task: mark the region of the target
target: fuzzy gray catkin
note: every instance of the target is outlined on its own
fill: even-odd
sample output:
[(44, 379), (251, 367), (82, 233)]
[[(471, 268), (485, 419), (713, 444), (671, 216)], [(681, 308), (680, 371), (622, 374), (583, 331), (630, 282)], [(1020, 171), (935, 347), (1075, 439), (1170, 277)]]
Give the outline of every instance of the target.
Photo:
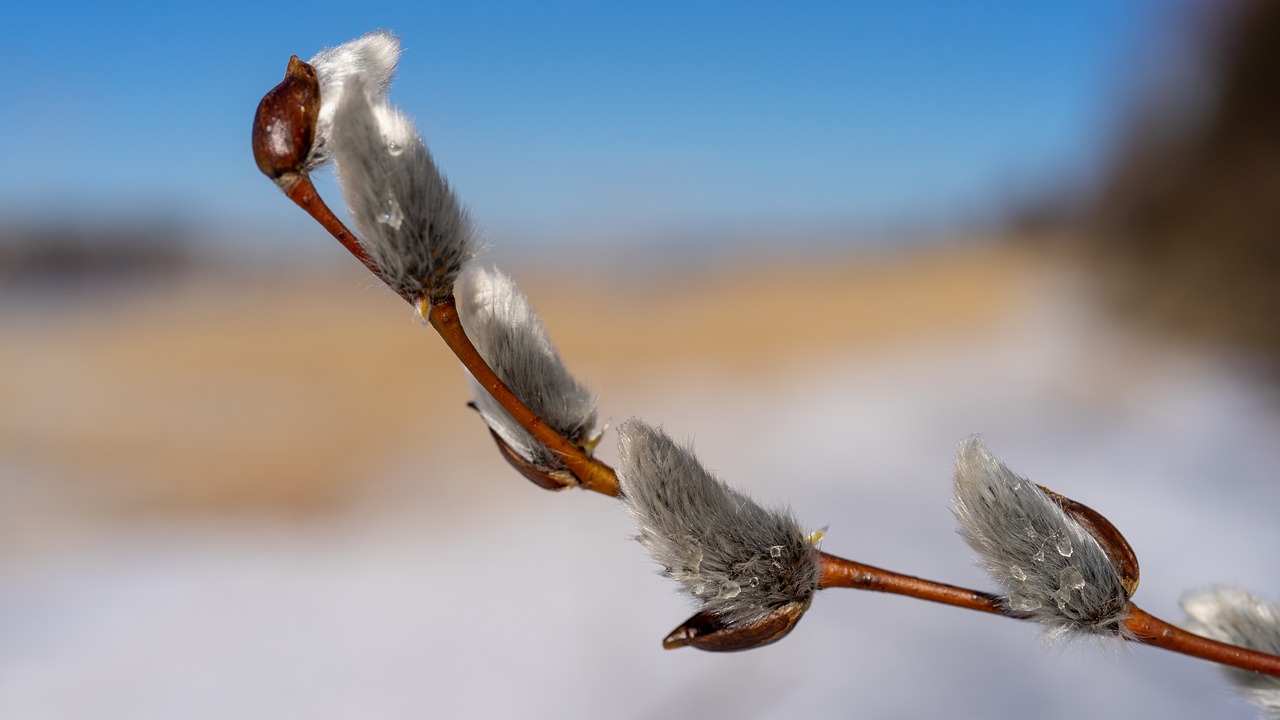
[(361, 77), (367, 91), (381, 98), (388, 93), (401, 52), (399, 38), (389, 32), (377, 30), (333, 48), (328, 48), (316, 54), (308, 63), (315, 69), (320, 90), (320, 103), (312, 148), (306, 163), (306, 170), (311, 171), (332, 160), (332, 130), (335, 114), (348, 80), (353, 77)]
[(965, 539), (980, 556), (979, 564), (1006, 589), (1006, 605), (1046, 625), (1051, 638), (1070, 633), (1112, 635), (1121, 633), (1129, 601), (1118, 570), (1096, 539), (1034, 483), (1014, 473), (991, 455), (980, 439), (971, 436), (962, 443), (956, 459), (954, 480), (955, 498), (954, 511)]
[[(460, 275), (456, 288), (457, 309), (463, 328), (477, 350), (502, 381), (527, 407), (569, 442), (581, 446), (595, 439), (597, 418), (595, 395), (569, 373), (527, 298), (511, 278), (500, 271), (471, 265)], [(486, 423), (512, 450), (536, 467), (547, 472), (563, 469), (563, 464), (510, 416), (482, 386), (469, 376), (476, 407)]]
[(388, 284), (397, 293), (409, 299), (423, 294), (434, 303), (449, 297), (462, 266), (476, 254), (471, 221), (436, 166), (411, 120), (368, 91), (365, 81), (358, 75), (347, 80), (333, 123), (333, 143), (339, 181), (351, 213), (362, 235), (362, 244)]
[(795, 602), (807, 605), (819, 583), (818, 551), (789, 512), (767, 510), (715, 477), (702, 467), (689, 447), (676, 444), (665, 432), (633, 418), (619, 428), (619, 480), (626, 506), (639, 527), (639, 540), (663, 568), (663, 575), (678, 581), (686, 592), (700, 602), (702, 610), (715, 614), (728, 625), (754, 622), (774, 610)]
[[(1241, 588), (1220, 588), (1188, 595), (1182, 601), (1182, 606), (1190, 619), (1186, 626), (1188, 630), (1216, 640), (1275, 655), (1280, 655), (1280, 604), (1271, 603)], [(1221, 667), (1223, 674), (1240, 694), (1275, 718), (1280, 719), (1280, 678), (1228, 667)]]

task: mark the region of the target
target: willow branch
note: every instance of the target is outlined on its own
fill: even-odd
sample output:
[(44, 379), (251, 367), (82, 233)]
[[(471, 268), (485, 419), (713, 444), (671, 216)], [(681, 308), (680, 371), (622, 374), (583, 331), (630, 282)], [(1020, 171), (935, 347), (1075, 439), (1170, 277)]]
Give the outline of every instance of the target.
[(1133, 633), (1133, 641), (1213, 662), (1263, 674), (1280, 677), (1280, 657), (1217, 641), (1192, 633), (1158, 618), (1131, 604), (1129, 608), (1129, 616), (1124, 622), (1124, 626)]
[[(374, 263), (356, 237), (332, 211), (318, 194), (309, 176), (299, 173), (279, 183), (286, 196), (305, 211), (337, 240), (372, 273), (385, 283), (381, 272)], [(414, 298), (401, 296), (410, 304), (414, 304)]]
[[(521, 426), (558, 458), (579, 481), (579, 487), (609, 496), (619, 496), (619, 489), (615, 471), (561, 436), (525, 405), (497, 375), (480, 354), (463, 330), (453, 297), (432, 305), (426, 298), (400, 295), (420, 312), (470, 373)], [(381, 281), (385, 279), (352, 232), (337, 217), (319, 195), (308, 177), (299, 174), (298, 180), (284, 187), (287, 196), (309, 214)]]
[[(1024, 620), (1029, 619), (1029, 615), (1008, 609), (997, 595), (919, 578), (844, 559), (824, 552), (820, 554), (820, 588), (842, 587), (896, 594), (972, 610)], [(1120, 635), (1126, 640), (1213, 662), (1267, 675), (1280, 676), (1280, 657), (1213, 640), (1187, 631), (1149, 614), (1131, 603), (1124, 625), (1130, 632)]]
[[(579, 481), (580, 488), (615, 497), (620, 494), (615, 470), (562, 437), (514, 395), (478, 352), (462, 328), (453, 297), (434, 304), (420, 298), (404, 298), (418, 309), (475, 379), (527, 431), (557, 457)], [(820, 554), (821, 577), (819, 588), (849, 588), (901, 595), (961, 608), (1025, 620), (1028, 615), (1007, 609), (997, 595), (920, 578), (848, 560), (824, 552)], [(1182, 629), (1131, 605), (1125, 625), (1132, 634), (1123, 637), (1135, 642), (1250, 671), (1280, 676), (1280, 657), (1205, 638)], [(309, 178), (302, 176), (286, 190), (287, 196), (307, 212), (380, 280), (382, 275), (352, 233), (319, 196)]]
[(448, 346), (486, 391), (528, 432), (559, 459), (580, 482), (579, 487), (615, 497), (620, 494), (616, 473), (610, 466), (588, 455), (584, 451), (561, 436), (517, 398), (483, 359), (463, 330), (453, 297), (431, 305), (424, 297), (419, 310)]
[(895, 572), (856, 562), (823, 552), (819, 554), (820, 572), (819, 589), (841, 587), (902, 595), (977, 611), (1024, 619), (1023, 615), (1007, 610), (996, 595), (941, 583)]

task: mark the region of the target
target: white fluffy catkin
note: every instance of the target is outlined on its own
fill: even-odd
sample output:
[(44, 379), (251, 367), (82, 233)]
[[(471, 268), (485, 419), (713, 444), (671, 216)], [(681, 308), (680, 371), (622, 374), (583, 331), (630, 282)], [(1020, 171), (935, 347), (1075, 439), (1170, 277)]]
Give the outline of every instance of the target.
[(663, 567), (663, 575), (678, 581), (686, 592), (727, 625), (755, 622), (774, 610), (795, 602), (807, 603), (819, 584), (818, 552), (789, 512), (765, 509), (709, 473), (700, 464), (689, 447), (676, 444), (665, 432), (633, 418), (619, 428), (619, 478), (625, 504), (640, 529), (638, 539)]
[[(1188, 595), (1182, 601), (1182, 606), (1190, 619), (1185, 626), (1188, 630), (1216, 640), (1275, 655), (1280, 655), (1280, 604), (1269, 602), (1241, 588), (1219, 588)], [(1273, 718), (1280, 719), (1280, 678), (1223, 666), (1222, 672), (1235, 689), (1247, 699), (1265, 711)]]
[(1024, 612), (1047, 626), (1051, 638), (1070, 633), (1112, 635), (1120, 634), (1129, 601), (1118, 571), (1096, 539), (1035, 484), (1016, 474), (991, 455), (980, 439), (971, 436), (961, 444), (955, 463), (954, 483), (955, 497), (954, 510), (963, 536), (980, 557), (979, 564), (1006, 589), (1005, 603), (1010, 610)]
[(333, 48), (328, 48), (316, 54), (308, 63), (315, 69), (320, 89), (320, 105), (312, 148), (306, 163), (307, 170), (314, 170), (332, 159), (333, 150), (332, 129), (335, 115), (348, 80), (353, 77), (361, 77), (367, 91), (381, 97), (385, 96), (390, 87), (401, 52), (399, 38), (387, 31), (377, 30)]
[(396, 293), (409, 297), (425, 294), (433, 303), (448, 297), (465, 262), (475, 255), (476, 245), (471, 221), (436, 166), (411, 120), (385, 103), (379, 95), (368, 92), (362, 76), (348, 78), (333, 120), (333, 145), (339, 180), (351, 213), (361, 233), (363, 245), (385, 279)]
[[(579, 446), (593, 440), (596, 433), (596, 400), (594, 394), (569, 373), (527, 298), (511, 278), (498, 270), (471, 265), (459, 277), (455, 292), (459, 316), (464, 330), (481, 355), (498, 376), (523, 403), (562, 437)], [(469, 377), (476, 407), (486, 423), (512, 450), (539, 469), (548, 472), (563, 469), (563, 464), (510, 416), (474, 378)]]

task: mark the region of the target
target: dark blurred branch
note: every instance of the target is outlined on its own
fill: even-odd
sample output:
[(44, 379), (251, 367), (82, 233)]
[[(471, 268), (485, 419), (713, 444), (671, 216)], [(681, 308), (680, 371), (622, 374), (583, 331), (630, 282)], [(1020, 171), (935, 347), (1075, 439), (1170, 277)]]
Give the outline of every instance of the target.
[(1208, 4), (1198, 38), (1201, 65), (1208, 68), (1206, 84), (1187, 77), (1183, 95), (1161, 96), (1138, 108), (1100, 195), (1096, 213), (1099, 230), (1091, 246), (1117, 308), (1153, 327), (1180, 335), (1212, 340), (1263, 354), (1280, 364), (1280, 238), (1280, 52), (1280, 4), (1266, 0)]

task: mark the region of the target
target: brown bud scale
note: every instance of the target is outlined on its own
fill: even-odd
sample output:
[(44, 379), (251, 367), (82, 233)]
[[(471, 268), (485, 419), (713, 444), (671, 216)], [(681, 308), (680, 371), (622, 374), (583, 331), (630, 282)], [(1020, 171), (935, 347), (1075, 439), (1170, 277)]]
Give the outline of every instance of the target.
[(1115, 526), (1101, 514), (1086, 505), (1061, 495), (1043, 486), (1037, 486), (1064, 512), (1078, 522), (1099, 544), (1115, 567), (1126, 593), (1130, 598), (1135, 593), (1139, 583), (1140, 575), (1137, 557), (1128, 542)]
[(252, 144), (255, 160), (262, 173), (283, 186), (289, 183), (289, 178), (303, 174), (306, 160), (311, 151), (320, 104), (319, 84), (314, 67), (300, 60), (296, 55), (290, 58), (284, 79), (264, 96), (257, 109), (253, 123)]
[(728, 652), (752, 649), (776, 642), (790, 633), (808, 608), (809, 601), (791, 603), (774, 609), (758, 619), (727, 626), (719, 616), (705, 611), (695, 614), (668, 635), (663, 641), (664, 649), (675, 649), (687, 646), (714, 652)]

